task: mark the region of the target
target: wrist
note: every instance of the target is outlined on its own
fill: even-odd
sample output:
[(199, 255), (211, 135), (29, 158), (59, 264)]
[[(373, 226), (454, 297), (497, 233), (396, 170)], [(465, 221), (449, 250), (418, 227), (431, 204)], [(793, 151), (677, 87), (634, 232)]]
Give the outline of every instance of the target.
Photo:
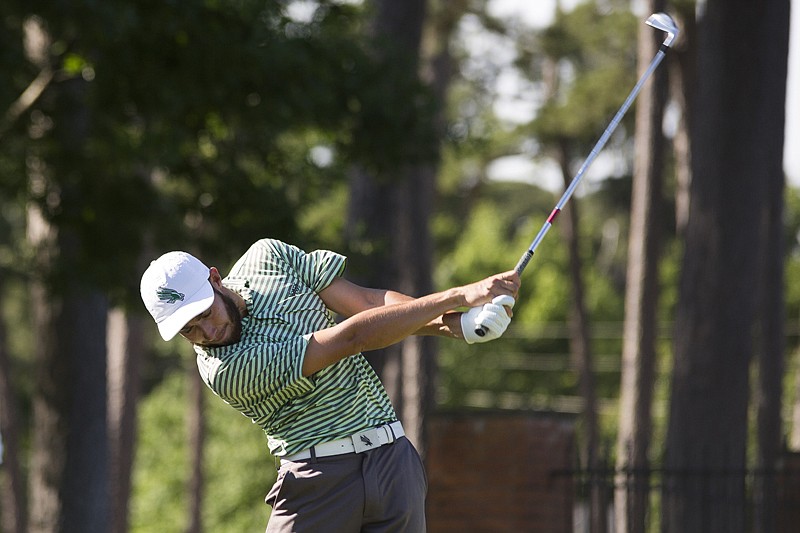
[(450, 302), (450, 310), (464, 307), (471, 307), (468, 302), (464, 291), (462, 287), (455, 287), (445, 291), (444, 294), (447, 301)]
[(462, 339), (464, 338), (461, 321), (462, 312), (448, 312), (441, 317), (443, 326), (442, 330), (446, 336), (457, 339)]

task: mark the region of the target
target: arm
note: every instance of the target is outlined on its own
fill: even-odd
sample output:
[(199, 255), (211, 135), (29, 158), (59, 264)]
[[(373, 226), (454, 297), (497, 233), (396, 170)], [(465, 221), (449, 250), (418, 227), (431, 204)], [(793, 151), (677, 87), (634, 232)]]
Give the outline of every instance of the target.
[[(362, 287), (343, 278), (336, 278), (330, 285), (321, 291), (319, 295), (327, 307), (339, 315), (348, 318), (364, 311), (378, 307), (404, 303), (414, 300), (414, 298), (395, 291)], [(419, 335), (436, 335), (454, 338), (462, 338), (460, 319), (461, 312), (451, 312), (438, 316), (413, 333)]]
[[(400, 341), (428, 326), (444, 315), (459, 307), (474, 307), (490, 302), (495, 296), (504, 295), (516, 296), (519, 286), (519, 275), (511, 271), (486, 278), (478, 282), (416, 299), (400, 297), (399, 302), (386, 304), (387, 300), (397, 296), (387, 296), (387, 291), (359, 290), (348, 290), (347, 285), (337, 282), (319, 293), (329, 308), (346, 315), (355, 312), (342, 322), (330, 328), (315, 332), (309, 342), (303, 364), (303, 375), (308, 376), (344, 358), (361, 352), (383, 348)], [(444, 317), (444, 321), (452, 320), (452, 317)]]

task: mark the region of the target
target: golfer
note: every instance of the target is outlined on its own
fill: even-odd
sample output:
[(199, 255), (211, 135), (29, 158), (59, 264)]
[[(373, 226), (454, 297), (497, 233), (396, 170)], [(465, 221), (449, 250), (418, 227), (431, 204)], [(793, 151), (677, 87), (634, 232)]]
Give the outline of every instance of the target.
[[(141, 296), (165, 341), (179, 334), (194, 345), (200, 375), (213, 392), (265, 430), (270, 452), (280, 461), (277, 479), (265, 500), (273, 507), (266, 532), (424, 532), (427, 483), (419, 455), (408, 440), (379, 379), (361, 353), (394, 344), (413, 334), (442, 336), (483, 343), (501, 336), (510, 322), (510, 310), (519, 287), (519, 276), (513, 271), (416, 299), (393, 291), (361, 287), (343, 278), (346, 258), (331, 251), (306, 252), (278, 240), (266, 239), (254, 243), (223, 280), (217, 268), (208, 267), (187, 252), (170, 252), (153, 261), (141, 279)], [(489, 331), (482, 337), (474, 333), (479, 324)], [(343, 319), (335, 323), (334, 313)]]

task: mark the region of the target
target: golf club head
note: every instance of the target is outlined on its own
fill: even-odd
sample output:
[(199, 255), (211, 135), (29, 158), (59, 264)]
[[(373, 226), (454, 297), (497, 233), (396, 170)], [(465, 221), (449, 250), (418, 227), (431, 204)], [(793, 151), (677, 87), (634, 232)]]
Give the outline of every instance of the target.
[(667, 37), (662, 45), (669, 47), (677, 36), (679, 32), (679, 30), (675, 22), (668, 14), (661, 12), (652, 14), (646, 21), (646, 24), (657, 29), (667, 33)]

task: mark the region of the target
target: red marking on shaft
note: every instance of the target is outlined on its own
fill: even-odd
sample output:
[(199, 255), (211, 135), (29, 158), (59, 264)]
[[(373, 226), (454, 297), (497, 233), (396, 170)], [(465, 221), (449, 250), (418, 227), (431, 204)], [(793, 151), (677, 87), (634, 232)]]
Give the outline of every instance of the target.
[(560, 213), (560, 209), (556, 208), (551, 212), (551, 213), (547, 220), (548, 223), (552, 224)]

